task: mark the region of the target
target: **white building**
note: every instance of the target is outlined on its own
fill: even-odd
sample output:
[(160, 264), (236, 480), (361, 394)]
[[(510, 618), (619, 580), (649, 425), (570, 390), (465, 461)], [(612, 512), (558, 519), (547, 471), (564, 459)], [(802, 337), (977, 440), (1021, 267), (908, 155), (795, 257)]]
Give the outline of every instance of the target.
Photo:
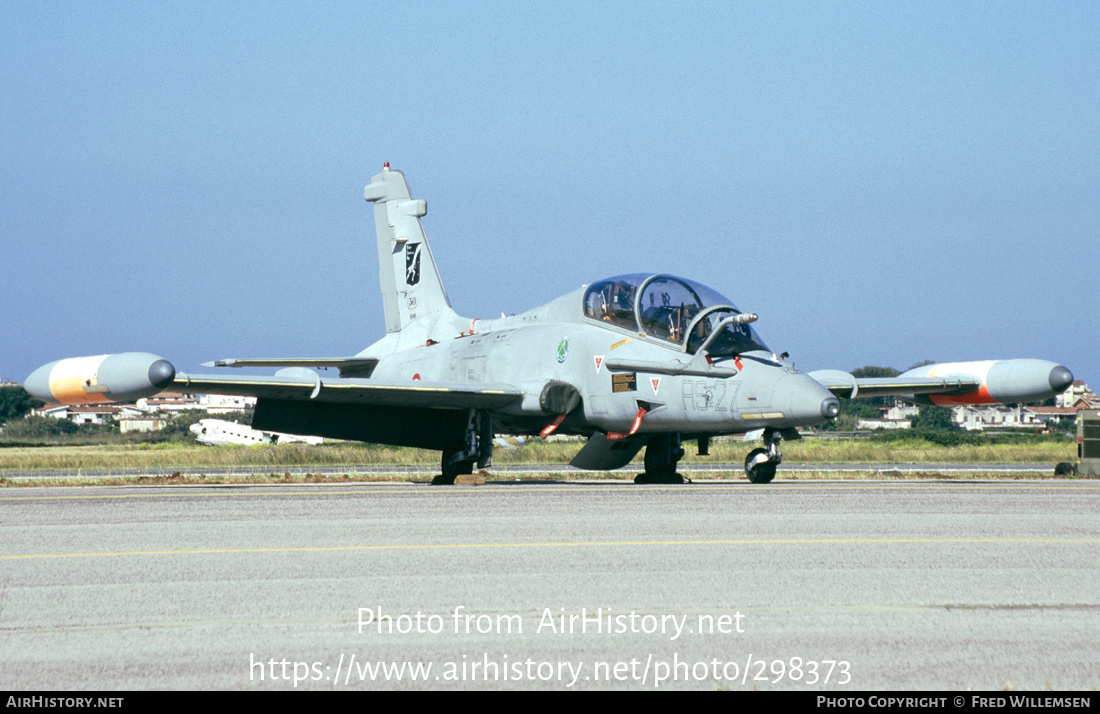
[(890, 420), (911, 420), (919, 415), (919, 407), (915, 405), (899, 401), (896, 401), (896, 403), (885, 411), (884, 418)]
[(163, 392), (153, 396), (136, 400), (136, 406), (143, 411), (149, 413), (168, 413), (175, 414), (186, 411), (202, 410), (203, 408), (200, 404), (197, 396), (171, 392)]
[(969, 405), (952, 407), (952, 420), (955, 425), (968, 430), (1007, 429), (1011, 428), (1038, 429), (1045, 427), (1045, 422), (1036, 414), (1028, 409), (1018, 405), (1013, 407), (997, 405), (986, 405), (976, 406)]
[(212, 414), (221, 414), (242, 411), (250, 411), (255, 408), (256, 398), (232, 395), (198, 395), (198, 402), (201, 408)]
[(919, 408), (914, 405), (903, 403), (905, 402), (897, 401), (892, 407), (878, 407), (882, 418), (876, 419), (859, 419), (855, 428), (859, 429), (909, 429), (912, 425), (912, 421), (919, 413)]
[(87, 424), (104, 425), (113, 424), (128, 416), (141, 416), (145, 414), (141, 410), (129, 405), (113, 404), (81, 405), (80, 406), (62, 405), (45, 406), (31, 411), (33, 415), (40, 416), (47, 416), (59, 419), (67, 419), (77, 424)]
[(1083, 401), (1085, 405), (1079, 408), (1089, 408), (1100, 407), (1100, 397), (1094, 394), (1090, 388), (1081, 380), (1075, 380), (1064, 392), (1055, 398), (1055, 406), (1064, 408), (1075, 407), (1078, 403)]
[(167, 426), (172, 416), (189, 411), (208, 411), (212, 413), (227, 413), (254, 409), (256, 399), (251, 397), (212, 395), (195, 396), (166, 392), (151, 397), (138, 400), (135, 405), (110, 403), (79, 406), (51, 405), (34, 410), (32, 414), (70, 420), (77, 424), (117, 424), (123, 433), (157, 431)]

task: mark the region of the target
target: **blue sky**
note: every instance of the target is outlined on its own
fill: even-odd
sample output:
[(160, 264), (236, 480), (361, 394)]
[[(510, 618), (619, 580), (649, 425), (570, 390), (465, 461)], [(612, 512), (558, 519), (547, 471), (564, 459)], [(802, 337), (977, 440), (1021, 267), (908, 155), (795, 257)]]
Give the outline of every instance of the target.
[(520, 312), (605, 275), (667, 271), (707, 283), (759, 317), (758, 331), (775, 351), (788, 351), (799, 368), (907, 367), (917, 361), (1027, 357), (1057, 360), (1100, 391), (1100, 50), (1100, 5), (1094, 2), (558, 3), (124, 3), (76, 3), (6, 2), (0, 13), (0, 267), (6, 298), (0, 317), (0, 378), (22, 380), (38, 365), (60, 357), (140, 349), (161, 354), (186, 372), (215, 357), (350, 356), (383, 335), (371, 210), (361, 191), (386, 160), (406, 173), (415, 196), (429, 202), (424, 223), (454, 307), (469, 318)]

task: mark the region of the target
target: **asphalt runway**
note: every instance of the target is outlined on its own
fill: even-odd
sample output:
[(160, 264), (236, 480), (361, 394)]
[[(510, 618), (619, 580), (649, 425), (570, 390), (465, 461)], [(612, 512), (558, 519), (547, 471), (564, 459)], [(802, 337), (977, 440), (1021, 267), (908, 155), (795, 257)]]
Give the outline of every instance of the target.
[(1088, 689), (1100, 686), (1100, 483), (1093, 481), (848, 481), (647, 486), (608, 482), (437, 487), (416, 484), (255, 486), (10, 488), (0, 492), (0, 682), (14, 690), (217, 689), (271, 691), (299, 689), (720, 689), (909, 690)]
[[(288, 473), (294, 476), (313, 474), (369, 479), (381, 476), (391, 476), (403, 479), (431, 480), (440, 471), (436, 465), (354, 465), (350, 466), (252, 466), (221, 468), (130, 468), (3, 471), (0, 476), (9, 480), (52, 479), (73, 482), (101, 480), (114, 477), (131, 478), (168, 475), (174, 473), (190, 476), (204, 475), (213, 478), (228, 479)], [(874, 477), (880, 475), (923, 475), (934, 474), (955, 477), (968, 475), (991, 476), (1028, 476), (1036, 478), (1055, 475), (1055, 464), (969, 463), (932, 463), (910, 464), (887, 463), (837, 464), (819, 463), (809, 464), (783, 463), (776, 478), (794, 477), (807, 473), (833, 475), (838, 478), (849, 476)], [(490, 467), (497, 479), (521, 479), (547, 475), (578, 480), (591, 479), (592, 472), (560, 464), (509, 464)], [(698, 464), (681, 463), (676, 470), (689, 478), (711, 478), (717, 475), (724, 479), (744, 479), (743, 465), (730, 463)], [(622, 479), (630, 479), (642, 468), (625, 467), (615, 475)]]

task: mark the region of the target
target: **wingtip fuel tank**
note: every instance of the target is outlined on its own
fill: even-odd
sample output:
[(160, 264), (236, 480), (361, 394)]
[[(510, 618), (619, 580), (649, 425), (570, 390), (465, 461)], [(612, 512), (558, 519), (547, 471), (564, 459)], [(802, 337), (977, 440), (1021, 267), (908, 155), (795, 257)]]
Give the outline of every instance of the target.
[(942, 363), (919, 367), (904, 373), (902, 377), (919, 377), (936, 378), (951, 375), (965, 375), (976, 377), (982, 384), (977, 390), (964, 394), (932, 394), (918, 397), (915, 401), (943, 406), (991, 404), (1033, 403), (1045, 400), (1061, 393), (1073, 383), (1073, 373), (1064, 366), (1050, 361), (1035, 359), (1012, 359), (1006, 360)]
[(124, 353), (70, 358), (54, 361), (36, 369), (25, 381), (24, 386), (29, 394), (45, 402), (70, 405), (107, 402), (130, 402), (159, 393), (169, 386), (175, 378), (176, 370), (170, 362), (154, 354), (139, 352)]

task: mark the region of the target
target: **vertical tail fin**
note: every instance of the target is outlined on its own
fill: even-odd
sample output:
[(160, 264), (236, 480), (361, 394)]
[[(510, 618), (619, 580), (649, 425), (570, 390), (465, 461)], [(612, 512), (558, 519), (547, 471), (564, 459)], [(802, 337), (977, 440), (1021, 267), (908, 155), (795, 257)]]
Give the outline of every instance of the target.
[(374, 203), (374, 207), (380, 274), (380, 281), (387, 332), (398, 332), (414, 321), (437, 317), (440, 313), (450, 311), (450, 305), (420, 220), (426, 213), (426, 201), (412, 199), (405, 176), (399, 171), (391, 171), (387, 162), (381, 174), (373, 176), (371, 182), (365, 189), (365, 199)]

